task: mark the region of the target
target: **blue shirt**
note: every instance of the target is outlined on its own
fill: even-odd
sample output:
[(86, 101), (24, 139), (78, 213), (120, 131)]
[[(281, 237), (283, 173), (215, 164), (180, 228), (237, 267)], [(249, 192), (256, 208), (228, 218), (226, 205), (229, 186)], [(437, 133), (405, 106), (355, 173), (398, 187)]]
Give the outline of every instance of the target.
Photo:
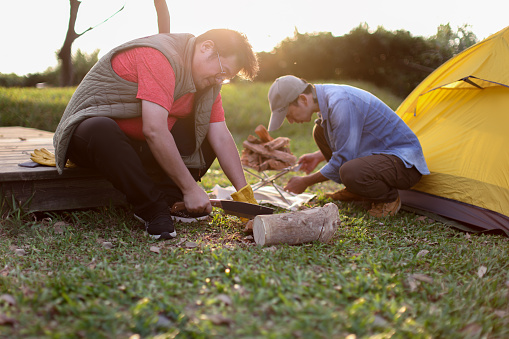
[(397, 114), (383, 102), (372, 94), (361, 89), (345, 85), (315, 85), (320, 110), (319, 117), (321, 117), (326, 139), (332, 151), (332, 157), (328, 163), (320, 169), (321, 174), (327, 178), (336, 182), (341, 183), (339, 172), (340, 167), (347, 161), (366, 156), (377, 154), (386, 154), (396, 156), (402, 160), (407, 168), (414, 166), (421, 174), (426, 175), (430, 173), (427, 167), (419, 140), (416, 136)]

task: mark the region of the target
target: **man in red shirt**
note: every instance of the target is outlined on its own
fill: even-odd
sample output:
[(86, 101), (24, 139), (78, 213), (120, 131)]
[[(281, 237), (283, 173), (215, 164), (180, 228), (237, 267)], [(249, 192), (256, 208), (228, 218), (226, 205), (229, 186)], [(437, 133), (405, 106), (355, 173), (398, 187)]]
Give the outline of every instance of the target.
[(248, 80), (254, 78), (258, 70), (257, 58), (245, 36), (235, 31), (223, 29), (209, 31), (197, 37), (187, 34), (161, 34), (132, 41), (116, 48), (99, 60), (77, 89), (68, 105), (55, 134), (55, 142), (57, 169), (61, 172), (67, 157), (80, 166), (98, 169), (118, 189), (125, 194), (128, 201), (133, 205), (136, 216), (146, 222), (147, 232), (154, 239), (174, 238), (176, 234), (169, 209), (176, 201), (183, 201), (190, 217), (207, 216), (212, 210), (208, 195), (197, 183), (217, 157), (221, 167), (238, 192), (233, 198), (252, 197), (252, 191), (245, 178), (235, 143), (226, 125), (220, 92), (221, 84), (239, 74)]

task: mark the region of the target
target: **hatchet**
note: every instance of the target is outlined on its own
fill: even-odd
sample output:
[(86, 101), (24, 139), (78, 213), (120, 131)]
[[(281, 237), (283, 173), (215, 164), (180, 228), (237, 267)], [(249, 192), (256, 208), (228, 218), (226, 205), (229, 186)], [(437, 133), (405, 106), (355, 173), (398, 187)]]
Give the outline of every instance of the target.
[[(273, 214), (274, 209), (254, 204), (229, 200), (209, 199), (212, 206), (220, 208), (227, 214), (234, 215), (240, 217), (252, 219), (257, 215)], [(172, 212), (180, 211), (185, 209), (185, 205), (184, 202), (176, 202), (171, 209)]]

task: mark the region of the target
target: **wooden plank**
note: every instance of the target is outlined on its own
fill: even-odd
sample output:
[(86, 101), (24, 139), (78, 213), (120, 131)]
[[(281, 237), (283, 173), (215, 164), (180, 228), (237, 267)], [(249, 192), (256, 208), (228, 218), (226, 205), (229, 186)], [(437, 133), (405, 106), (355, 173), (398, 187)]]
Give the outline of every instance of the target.
[(122, 205), (126, 203), (125, 198), (121, 193), (113, 188), (109, 182), (101, 178), (64, 178), (65, 179), (51, 180), (13, 181), (1, 184), (1, 189), (3, 194), (10, 205), (13, 198), (18, 207), (22, 207), (24, 211), (32, 212), (39, 211), (50, 211), (89, 208), (101, 206), (118, 205)]
[(96, 171), (82, 168), (64, 169), (63, 174), (59, 175), (55, 167), (42, 166), (33, 168), (22, 167), (18, 164), (30, 161), (30, 154), (36, 148), (46, 148), (53, 152), (53, 133), (25, 127), (0, 127), (0, 198), (4, 199), (10, 204), (14, 198), (18, 207), (22, 205), (25, 212), (75, 209), (124, 204), (126, 203), (124, 196), (118, 191), (101, 175)]
[(54, 133), (50, 132), (31, 128), (16, 126), (11, 126), (9, 127), (0, 127), (0, 139), (13, 139), (17, 138), (19, 139), (28, 138), (32, 139), (33, 138), (52, 138)]

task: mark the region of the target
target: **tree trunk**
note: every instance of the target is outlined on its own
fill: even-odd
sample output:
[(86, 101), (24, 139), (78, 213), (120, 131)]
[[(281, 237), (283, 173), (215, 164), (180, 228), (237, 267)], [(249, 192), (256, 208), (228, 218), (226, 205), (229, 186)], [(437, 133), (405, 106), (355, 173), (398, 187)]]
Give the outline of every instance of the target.
[(328, 242), (335, 232), (340, 224), (338, 207), (334, 203), (329, 203), (321, 207), (295, 212), (270, 215), (259, 215), (254, 218), (253, 225), (253, 231), (255, 242), (259, 245), (275, 245), (283, 243), (293, 245), (315, 241)]
[(58, 54), (61, 63), (60, 86), (72, 86), (73, 82), (73, 76), (72, 55), (71, 50), (73, 42), (77, 39), (80, 35), (75, 32), (75, 25), (77, 17), (78, 10), (81, 2), (77, 0), (70, 0), (70, 15), (68, 28), (65, 40), (63, 45), (61, 49)]
[[(70, 4), (70, 15), (68, 29), (64, 43), (61, 49), (58, 53), (58, 56), (61, 61), (61, 65), (60, 86), (73, 86), (73, 77), (74, 75), (72, 61), (72, 44), (77, 38), (101, 24), (107, 21), (124, 9), (124, 5), (115, 13), (94, 27), (90, 27), (81, 33), (76, 33), (75, 29), (75, 25), (81, 0), (69, 0)], [(156, 8), (159, 20), (161, 21), (159, 25), (160, 29), (169, 29), (169, 14), (164, 0), (155, 0)], [(160, 3), (164, 1), (164, 5)]]

